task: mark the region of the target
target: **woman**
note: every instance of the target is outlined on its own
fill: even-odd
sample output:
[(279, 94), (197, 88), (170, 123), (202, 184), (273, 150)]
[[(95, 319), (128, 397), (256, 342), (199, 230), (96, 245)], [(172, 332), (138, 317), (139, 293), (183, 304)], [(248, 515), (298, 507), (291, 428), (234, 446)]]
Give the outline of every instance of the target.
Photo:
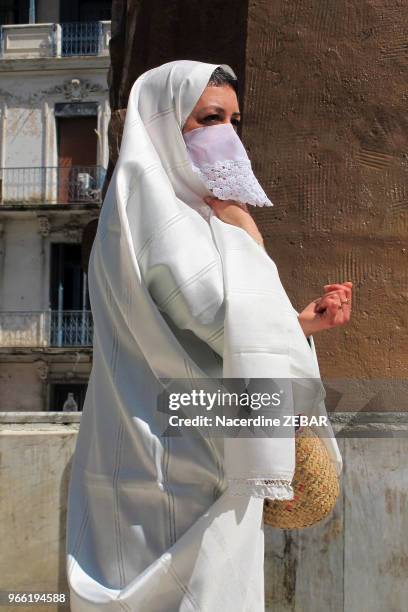
[[(212, 194), (190, 158), (187, 144), (195, 129), (212, 126), (206, 134), (212, 137), (222, 125), (237, 124), (239, 111), (234, 84), (235, 74), (229, 66), (183, 60), (166, 63), (139, 76), (131, 90), (119, 158), (103, 205), (89, 263), (89, 288), (94, 321), (94, 359), (81, 421), (70, 480), (67, 525), (67, 569), (72, 611), (117, 610), (156, 612), (183, 612), (188, 610), (260, 612), (264, 610), (264, 547), (262, 514), (264, 497), (292, 499), (291, 480), (294, 470), (294, 438), (239, 438), (175, 435), (163, 436), (162, 392), (168, 380), (185, 380), (193, 387), (196, 381), (226, 378), (296, 377), (306, 382), (301, 388), (302, 413), (309, 396), (311, 412), (325, 412), (324, 403), (318, 399), (309, 380), (320, 380), (313, 338), (307, 343), (305, 334), (346, 322), (350, 313), (351, 288), (349, 282), (326, 287), (326, 294), (297, 315), (282, 286), (275, 265), (263, 248), (261, 236), (246, 206), (237, 201), (203, 200)], [(343, 463), (329, 426), (324, 440), (339, 474)]]

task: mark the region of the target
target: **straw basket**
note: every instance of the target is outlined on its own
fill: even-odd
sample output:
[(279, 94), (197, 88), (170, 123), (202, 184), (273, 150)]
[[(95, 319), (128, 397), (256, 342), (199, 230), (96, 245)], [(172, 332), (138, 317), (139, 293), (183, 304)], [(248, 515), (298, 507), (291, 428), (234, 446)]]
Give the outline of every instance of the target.
[(302, 427), (296, 434), (296, 467), (292, 484), (294, 491), (294, 500), (273, 500), (265, 499), (263, 514), (265, 524), (282, 529), (296, 529), (311, 526), (326, 517), (333, 509), (339, 494), (339, 482), (334, 465), (331, 461), (324, 442), (308, 427)]

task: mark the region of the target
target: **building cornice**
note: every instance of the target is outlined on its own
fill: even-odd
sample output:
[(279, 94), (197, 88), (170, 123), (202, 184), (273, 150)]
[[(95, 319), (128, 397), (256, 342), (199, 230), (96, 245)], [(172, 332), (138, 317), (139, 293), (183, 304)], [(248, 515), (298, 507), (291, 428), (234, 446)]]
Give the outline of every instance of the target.
[(15, 204), (11, 205), (3, 204), (0, 205), (0, 214), (2, 218), (15, 217), (34, 217), (46, 212), (48, 216), (54, 214), (58, 215), (65, 214), (71, 216), (73, 212), (82, 215), (88, 213), (92, 214), (93, 217), (98, 216), (102, 205), (99, 203), (60, 204), (42, 204)]
[(8, 73), (11, 74), (20, 73), (33, 74), (46, 72), (50, 74), (54, 73), (58, 74), (62, 71), (74, 71), (76, 72), (93, 70), (99, 72), (104, 73), (108, 70), (110, 63), (110, 56), (81, 56), (59, 57), (35, 58), (0, 59), (0, 73), (4, 75)]
[(50, 356), (59, 357), (67, 362), (79, 362), (89, 363), (93, 353), (93, 346), (76, 346), (74, 347), (0, 347), (0, 363), (18, 362), (24, 362), (31, 363), (37, 361), (39, 357)]

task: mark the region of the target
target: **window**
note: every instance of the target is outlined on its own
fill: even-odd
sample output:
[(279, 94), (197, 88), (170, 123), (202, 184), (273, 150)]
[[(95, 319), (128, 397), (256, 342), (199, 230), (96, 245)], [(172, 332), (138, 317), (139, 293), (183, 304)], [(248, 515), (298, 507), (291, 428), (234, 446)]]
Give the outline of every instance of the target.
[[(65, 403), (65, 411), (71, 412), (74, 411), (82, 411), (86, 394), (87, 384), (81, 383), (55, 383), (50, 385), (50, 390), (49, 411), (63, 411)], [(71, 403), (73, 399), (75, 403)], [(76, 404), (77, 410), (74, 408)]]
[(8, 25), (28, 23), (29, 19), (29, 4), (27, 0), (2, 0), (0, 4), (0, 25)]
[(82, 251), (81, 244), (61, 243), (51, 243), (50, 299), (51, 317), (50, 340), (51, 346), (64, 346), (68, 347), (81, 346), (92, 346), (93, 336), (93, 323), (89, 297), (87, 277), (82, 268)]
[(106, 20), (108, 22), (111, 18), (111, 0), (60, 0), (60, 22), (86, 22)]

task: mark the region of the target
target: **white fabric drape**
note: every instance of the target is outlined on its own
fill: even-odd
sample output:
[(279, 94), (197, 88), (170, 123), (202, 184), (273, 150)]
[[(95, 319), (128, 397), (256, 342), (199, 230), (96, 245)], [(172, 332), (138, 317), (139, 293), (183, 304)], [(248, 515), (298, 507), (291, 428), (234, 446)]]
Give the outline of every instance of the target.
[[(102, 610), (166, 611), (211, 610), (261, 612), (263, 608), (263, 534), (262, 511), (264, 497), (292, 497), (290, 484), (294, 471), (294, 438), (161, 438), (156, 401), (162, 390), (160, 379), (192, 379), (210, 377), (301, 378), (299, 387), (294, 387), (291, 410), (304, 413), (308, 392), (310, 409), (325, 413), (324, 402), (316, 403), (316, 388), (308, 378), (320, 379), (314, 345), (308, 344), (272, 259), (244, 230), (224, 223), (213, 215), (201, 198), (210, 193), (191, 167), (181, 129), (217, 65), (186, 60), (170, 62), (140, 75), (131, 90), (119, 158), (102, 209), (89, 263), (89, 289), (94, 322), (94, 358), (70, 479), (67, 528), (67, 571), (73, 611)], [(334, 437), (324, 439), (337, 469), (341, 471), (341, 457)]]

